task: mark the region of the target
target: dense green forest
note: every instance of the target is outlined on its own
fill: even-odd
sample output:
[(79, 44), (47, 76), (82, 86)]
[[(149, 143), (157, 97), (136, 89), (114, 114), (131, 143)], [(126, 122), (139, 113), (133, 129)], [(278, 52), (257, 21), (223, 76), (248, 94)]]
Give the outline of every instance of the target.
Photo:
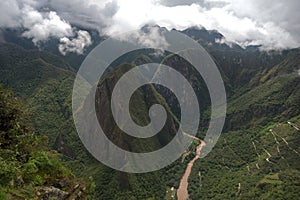
[[(58, 191), (63, 197), (76, 198), (108, 199), (166, 199), (166, 191), (172, 187), (177, 188), (188, 162), (195, 156), (195, 144), (190, 147), (191, 152), (182, 163), (179, 159), (171, 165), (158, 171), (142, 174), (130, 174), (117, 171), (107, 167), (97, 161), (86, 151), (77, 134), (74, 126), (71, 107), (72, 89), (77, 67), (63, 57), (44, 51), (25, 49), (12, 43), (0, 43), (0, 81), (2, 85), (0, 91), (0, 146), (0, 165), (2, 169), (0, 179), (0, 199), (39, 199), (47, 190)], [(300, 67), (300, 49), (296, 49), (277, 52), (246, 51), (237, 47), (230, 49), (220, 46), (206, 46), (218, 66), (224, 80), (228, 98), (228, 111), (223, 133), (213, 151), (206, 157), (196, 161), (189, 179), (189, 193), (191, 199), (298, 199), (300, 188), (299, 153), (300, 131), (296, 129), (300, 124), (300, 77), (298, 71)], [(158, 136), (140, 143), (122, 135), (120, 131), (112, 121), (112, 117), (108, 108), (105, 120), (109, 121), (104, 128), (113, 135), (123, 139), (124, 149), (130, 143), (136, 151), (147, 151), (159, 148), (167, 143), (173, 137), (168, 133), (177, 128), (178, 106), (174, 97), (161, 88), (149, 86), (138, 90), (132, 102), (132, 118), (141, 125), (148, 122), (148, 108), (155, 102), (166, 106), (169, 114), (168, 125)], [(190, 80), (193, 87), (201, 99), (203, 112), (198, 137), (202, 139), (209, 119), (209, 101), (201, 77), (186, 63), (177, 59), (175, 55), (163, 60), (164, 64), (172, 66)], [(122, 74), (136, 64), (151, 62), (152, 58), (139, 54), (133, 54), (132, 62), (119, 64), (109, 72), (99, 83), (99, 91), (110, 94), (115, 83)], [(212, 38), (203, 38), (202, 33), (192, 31), (185, 32), (202, 42)]]
[(1, 170), (0, 175), (0, 199), (49, 199), (53, 198), (58, 199), (91, 199), (94, 187), (92, 180), (85, 182), (75, 177), (73, 173), (62, 163), (60, 154), (54, 150), (48, 150), (47, 145), (47, 135), (37, 136), (29, 125), (28, 117), (25, 108), (13, 94), (13, 92), (0, 86), (0, 166)]

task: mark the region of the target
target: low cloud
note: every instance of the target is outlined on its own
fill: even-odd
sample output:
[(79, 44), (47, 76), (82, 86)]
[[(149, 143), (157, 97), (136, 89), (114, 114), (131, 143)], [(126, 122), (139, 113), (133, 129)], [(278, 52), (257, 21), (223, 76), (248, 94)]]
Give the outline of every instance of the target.
[(132, 32), (128, 32), (127, 34), (115, 35), (111, 36), (121, 41), (126, 41), (131, 42), (135, 44), (149, 48), (158, 49), (166, 49), (169, 45), (169, 44), (163, 34), (164, 30), (156, 26), (146, 26), (148, 27), (143, 27), (143, 30), (134, 31)]
[(77, 38), (70, 39), (66, 37), (64, 37), (60, 39), (59, 50), (62, 55), (65, 55), (70, 52), (78, 54), (78, 55), (83, 54), (85, 47), (87, 47), (91, 45), (92, 43), (91, 37), (87, 31), (83, 31), (81, 29), (78, 33)]
[[(49, 11), (48, 7), (47, 9), (42, 9), (44, 5), (44, 1), (26, 0), (12, 0), (10, 1), (1, 1), (0, 4), (1, 8), (0, 21), (0, 27), (5, 28), (20, 28), (25, 31), (23, 31), (22, 36), (26, 38), (31, 39), (34, 44), (38, 46), (41, 42), (45, 42), (50, 38), (55, 38), (59, 39), (64, 43), (59, 45), (59, 49), (60, 48), (68, 43), (64, 50), (64, 55), (68, 52), (74, 52), (78, 54), (82, 53), (84, 47), (91, 45), (91, 38), (88, 32), (79, 30), (79, 31), (72, 27), (70, 23), (60, 17), (56, 11)], [(78, 35), (78, 38), (70, 40), (68, 38), (75, 37), (73, 36)], [(84, 42), (81, 45), (80, 42)], [(68, 42), (65, 41), (69, 40)]]
[(174, 28), (182, 30), (192, 26), (202, 26), (209, 30), (216, 30), (224, 35), (227, 43), (237, 43), (242, 46), (253, 45), (261, 45), (263, 49), (279, 49), (300, 47), (300, 15), (298, 11), (300, 4), (300, 0), (288, 0), (284, 1), (278, 0), (205, 0), (96, 0), (63, 0), (9, 0), (11, 1), (0, 1), (0, 27), (24, 27), (26, 30), (22, 36), (31, 38), (35, 42), (42, 41), (49, 37), (64, 38), (71, 38), (76, 34), (70, 24), (78, 25), (82, 27), (96, 29), (100, 34), (109, 36), (128, 31), (139, 29), (147, 24), (155, 24), (170, 29)]
[[(74, 9), (67, 14), (72, 22), (72, 13), (81, 12), (88, 20), (80, 22), (82, 26), (95, 24), (94, 28), (98, 30), (101, 34), (114, 35), (125, 31), (138, 29), (147, 24), (156, 24), (170, 29), (174, 28), (182, 30), (192, 26), (202, 26), (210, 30), (216, 30), (224, 35), (227, 43), (237, 43), (242, 46), (253, 45), (261, 45), (263, 49), (275, 49), (294, 48), (300, 46), (300, 14), (296, 11), (300, 6), (299, 0), (289, 0), (285, 1), (275, 0), (265, 0), (267, 1), (255, 0), (251, 1), (245, 0), (125, 0), (117, 0), (113, 1), (105, 0), (99, 1), (87, 0), (85, 5), (79, 10), (77, 10), (78, 6), (74, 5), (71, 9)], [(60, 4), (60, 9), (65, 9)], [(90, 5), (93, 5), (93, 9), (90, 9)], [(105, 15), (100, 13), (110, 13)], [(64, 1), (67, 2), (75, 2), (73, 1)], [(77, 19), (76, 22), (81, 21)]]
[(71, 25), (59, 17), (56, 12), (52, 11), (43, 13), (41, 13), (29, 7), (26, 7), (23, 11), (22, 26), (26, 29), (25, 32), (23, 32), (22, 36), (28, 38), (32, 39), (32, 41), (36, 44), (41, 41), (44, 41), (51, 37), (59, 38), (68, 36), (72, 36), (74, 34)]

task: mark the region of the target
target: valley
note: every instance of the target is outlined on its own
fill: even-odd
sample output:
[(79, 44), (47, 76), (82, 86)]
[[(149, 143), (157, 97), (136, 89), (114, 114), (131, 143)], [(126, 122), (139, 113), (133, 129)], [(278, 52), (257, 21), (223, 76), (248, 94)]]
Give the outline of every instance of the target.
[(186, 136), (189, 137), (191, 137), (200, 143), (196, 148), (195, 156), (188, 164), (182, 177), (180, 181), (179, 187), (177, 190), (177, 196), (178, 200), (184, 200), (188, 199), (189, 195), (188, 194), (188, 179), (190, 175), (194, 162), (198, 159), (199, 159), (202, 148), (205, 144), (205, 142), (204, 141), (194, 137), (186, 133), (182, 133)]
[[(92, 199), (130, 199), (135, 200), (146, 199), (166, 199), (166, 188), (169, 188), (168, 193), (181, 200), (187, 197), (194, 200), (203, 199), (297, 199), (299, 195), (300, 166), (299, 162), (300, 92), (300, 77), (298, 73), (300, 66), (300, 49), (284, 50), (280, 53), (273, 51), (246, 50), (234, 45), (233, 49), (228, 46), (205, 42), (204, 38), (209, 38), (212, 42), (217, 32), (192, 29), (182, 31), (196, 39), (208, 50), (219, 69), (224, 81), (228, 97), (228, 110), (224, 130), (215, 147), (205, 158), (199, 159), (209, 119), (210, 110), (207, 89), (194, 69), (174, 55), (159, 61), (171, 66), (189, 79), (201, 102), (201, 118), (198, 134), (193, 137), (194, 141), (187, 154), (165, 168), (157, 171), (143, 174), (132, 174), (120, 172), (105, 166), (92, 157), (80, 141), (73, 122), (71, 106), (73, 81), (76, 75), (76, 68), (68, 59), (53, 52), (24, 48), (18, 44), (8, 42), (0, 43), (0, 84), (6, 88), (11, 88), (17, 98), (25, 105), (25, 109), (29, 114), (29, 123), (32, 127), (32, 132), (38, 136), (46, 136), (48, 141), (46, 145), (48, 150), (57, 151), (63, 163), (71, 170), (73, 174), (87, 182), (95, 183)], [(106, 124), (104, 127), (113, 141), (121, 147), (139, 152), (146, 152), (158, 149), (167, 144), (173, 137), (172, 133), (177, 130), (180, 113), (176, 99), (168, 90), (154, 86), (142, 87), (135, 93), (131, 103), (132, 118), (140, 125), (145, 125), (149, 122), (148, 109), (152, 104), (159, 103), (167, 108), (168, 118), (167, 125), (156, 137), (140, 141), (124, 134), (116, 125), (109, 110), (110, 94), (117, 80), (127, 71), (137, 64), (152, 62), (154, 57), (144, 55), (145, 52), (135, 52), (127, 63), (117, 63), (99, 82), (98, 92), (107, 97), (104, 103), (97, 106), (106, 114), (99, 117), (100, 123)], [(6, 186), (0, 184), (0, 192)], [(26, 187), (25, 192), (30, 191), (30, 187)], [(182, 133), (189, 137), (188, 133)]]

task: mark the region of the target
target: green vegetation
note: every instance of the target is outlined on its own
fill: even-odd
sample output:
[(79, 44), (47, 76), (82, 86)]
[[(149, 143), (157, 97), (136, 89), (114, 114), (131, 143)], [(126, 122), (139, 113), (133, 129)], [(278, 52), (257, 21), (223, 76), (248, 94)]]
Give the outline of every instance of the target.
[(165, 199), (168, 200), (173, 200), (177, 198), (176, 193), (176, 189), (173, 187), (169, 188), (171, 187), (167, 187), (166, 194), (166, 195)]
[[(11, 88), (25, 107), (23, 109), (9, 90), (1, 88), (0, 121), (1, 144), (0, 161), (0, 199), (31, 199), (38, 194), (43, 195), (48, 190), (55, 191), (52, 187), (59, 189), (61, 195), (67, 193), (76, 195), (80, 192), (86, 197), (94, 187), (94, 199), (166, 199), (166, 190), (171, 187), (178, 188), (180, 180), (187, 164), (195, 155), (196, 141), (190, 148), (191, 152), (182, 164), (181, 158), (169, 166), (158, 171), (144, 174), (133, 174), (123, 173), (109, 168), (96, 161), (84, 148), (76, 132), (73, 122), (71, 108), (71, 96), (75, 73), (66, 61), (47, 52), (25, 50), (16, 45), (0, 43), (0, 83)], [(300, 126), (300, 79), (297, 71), (300, 64), (300, 49), (294, 49), (277, 54), (273, 52), (266, 53), (257, 51), (213, 51), (212, 55), (223, 76), (228, 96), (228, 114), (224, 131), (213, 151), (206, 157), (195, 162), (189, 181), (189, 192), (191, 199), (298, 199), (300, 190), (299, 153), (299, 131), (289, 125), (288, 120)], [(168, 113), (167, 125), (159, 135), (146, 140), (139, 140), (125, 135), (115, 124), (109, 109), (110, 95), (115, 83), (122, 74), (132, 68), (134, 64), (142, 64), (153, 59), (135, 52), (136, 58), (131, 62), (111, 69), (99, 83), (97, 92), (103, 92), (108, 97), (104, 105), (97, 105), (106, 115), (98, 118), (105, 121), (104, 128), (110, 137), (119, 139), (112, 141), (123, 147), (139, 152), (145, 152), (155, 150), (168, 143), (174, 137), (170, 134), (177, 128), (179, 111), (176, 98), (163, 89), (152, 86), (145, 86), (135, 92), (129, 105), (133, 120), (138, 124), (143, 125), (149, 123), (148, 110), (153, 103), (159, 103), (166, 106)], [(209, 120), (209, 97), (202, 79), (185, 61), (179, 61), (174, 54), (163, 60), (164, 64), (173, 66), (189, 80), (201, 101), (202, 120), (199, 132), (202, 139)], [(70, 191), (80, 184), (76, 191)], [(84, 181), (74, 177), (81, 177)]]
[[(248, 80), (245, 84), (241, 84), (239, 88), (235, 87), (236, 92), (229, 97), (228, 110), (228, 115), (225, 129), (227, 133), (223, 133), (213, 151), (206, 157), (196, 162), (193, 169), (189, 182), (189, 191), (191, 199), (286, 199), (298, 199), (300, 194), (299, 163), (300, 152), (299, 143), (300, 138), (298, 130), (287, 123), (292, 122), (298, 125), (300, 124), (300, 112), (299, 108), (300, 92), (300, 78), (297, 72), (297, 67), (300, 62), (299, 50), (293, 50), (280, 62), (272, 67), (264, 69), (256, 69), (255, 76), (245, 75)], [(201, 177), (198, 176), (200, 171)]]
[[(1, 83), (12, 88), (20, 99), (26, 103), (26, 108), (29, 113), (29, 121), (32, 125), (35, 133), (38, 135), (46, 135), (49, 139), (48, 148), (57, 150), (62, 154), (67, 166), (71, 169), (73, 173), (87, 181), (91, 175), (96, 184), (95, 193), (95, 198), (106, 199), (142, 199), (151, 198), (160, 199), (164, 198), (167, 178), (165, 175), (165, 170), (144, 174), (126, 174), (110, 169), (97, 161), (86, 151), (81, 142), (74, 127), (71, 110), (71, 98), (73, 82), (75, 75), (72, 71), (66, 70), (62, 67), (53, 65), (49, 63), (41, 57), (32, 57), (28, 55), (28, 51), (14, 45), (6, 44), (1, 44), (3, 49), (7, 52), (13, 51), (12, 55), (16, 54), (19, 55), (18, 59), (7, 59), (9, 56), (3, 53), (0, 63), (0, 71), (2, 71), (0, 78)], [(160, 137), (155, 138), (149, 142), (145, 141), (144, 146), (137, 142), (135, 149), (144, 151), (159, 148), (162, 143), (166, 143), (171, 137), (166, 134), (161, 134)], [(133, 103), (136, 101), (140, 102), (139, 110), (135, 109), (135, 118), (141, 123), (146, 123), (146, 118), (139, 119), (136, 115), (146, 116), (147, 106), (151, 105), (146, 104), (144, 98), (139, 90), (135, 95), (137, 99), (133, 99)], [(148, 98), (155, 102), (161, 102), (165, 104), (164, 100), (152, 87), (142, 88), (154, 93)], [(17, 78), (22, 79), (22, 83), (13, 81)], [(34, 74), (44, 73), (42, 78)], [(120, 134), (120, 130), (115, 130), (113, 134)], [(42, 64), (34, 62), (36, 59), (41, 60)], [(176, 180), (179, 180), (181, 175), (178, 172)], [(107, 86), (111, 87), (115, 78)], [(116, 70), (115, 74), (122, 74)], [(107, 77), (112, 77), (112, 74), (108, 74)], [(175, 128), (172, 124), (168, 127)], [(174, 123), (171, 119), (168, 123)], [(115, 128), (113, 126), (106, 128)], [(31, 87), (30, 89), (23, 89)]]
[(0, 85), (0, 166), (1, 170), (0, 175), (0, 199), (28, 199), (52, 197), (59, 199), (58, 197), (71, 199), (75, 198), (88, 199), (89, 195), (92, 191), (93, 187), (74, 177), (70, 170), (63, 165), (60, 159), (60, 155), (55, 151), (48, 151), (45, 145), (47, 141), (45, 136), (41, 137), (36, 136), (30, 129), (27, 124), (26, 115), (23, 108), (10, 90), (4, 89)]
[[(264, 128), (259, 132), (259, 128), (255, 130), (229, 132), (221, 136), (218, 143), (212, 152), (207, 157), (196, 162), (190, 181), (193, 186), (189, 188), (192, 199), (212, 199), (284, 199), (298, 199), (294, 197), (300, 196), (299, 189), (300, 180), (299, 177), (299, 153), (300, 149), (298, 144), (299, 142), (299, 132), (285, 123), (276, 123), (266, 129)], [(275, 137), (271, 134), (270, 127), (274, 133), (276, 133)], [(299, 117), (298, 120), (293, 121), (300, 125)], [(201, 180), (198, 174), (199, 170), (201, 173)], [(239, 191), (238, 187), (239, 183), (241, 187)], [(289, 143), (287, 145), (284, 140)]]

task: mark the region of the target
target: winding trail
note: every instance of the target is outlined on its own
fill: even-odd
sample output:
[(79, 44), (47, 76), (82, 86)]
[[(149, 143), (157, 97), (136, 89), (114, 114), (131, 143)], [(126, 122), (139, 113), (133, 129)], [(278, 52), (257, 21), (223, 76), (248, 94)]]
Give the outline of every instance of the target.
[(278, 134), (274, 131), (272, 131), (274, 134), (280, 138), (281, 138), (282, 142), (283, 140), (284, 142), (288, 148), (299, 156), (300, 156), (300, 153), (291, 147), (290, 146), (287, 140)]
[[(258, 152), (255, 144), (253, 140), (252, 143), (252, 144), (256, 153), (258, 157), (258, 161), (260, 157), (260, 154)], [(256, 164), (256, 168), (259, 169), (260, 169), (258, 162)]]
[(274, 134), (273, 129), (268, 130), (270, 131), (273, 136), (275, 141), (277, 145), (277, 151), (280, 155), (280, 149), (279, 148), (280, 144), (277, 139), (276, 135)]
[(236, 194), (236, 196), (240, 196), (241, 194), (241, 183), (238, 183), (238, 190)]
[(267, 162), (271, 164), (276, 164), (274, 163), (273, 162), (269, 160), (272, 156), (264, 147), (263, 149), (267, 155), (268, 157), (266, 159)]
[(189, 195), (188, 194), (188, 179), (189, 177), (194, 163), (200, 156), (201, 149), (205, 146), (205, 142), (194, 136), (188, 134), (184, 132), (183, 133), (183, 134), (196, 140), (200, 141), (200, 144), (197, 146), (196, 151), (196, 156), (189, 162), (187, 166), (184, 174), (181, 179), (178, 190), (177, 191), (177, 196), (178, 200), (187, 200)]
[(299, 126), (293, 123), (288, 121), (288, 124), (292, 126), (298, 131), (300, 130)]

